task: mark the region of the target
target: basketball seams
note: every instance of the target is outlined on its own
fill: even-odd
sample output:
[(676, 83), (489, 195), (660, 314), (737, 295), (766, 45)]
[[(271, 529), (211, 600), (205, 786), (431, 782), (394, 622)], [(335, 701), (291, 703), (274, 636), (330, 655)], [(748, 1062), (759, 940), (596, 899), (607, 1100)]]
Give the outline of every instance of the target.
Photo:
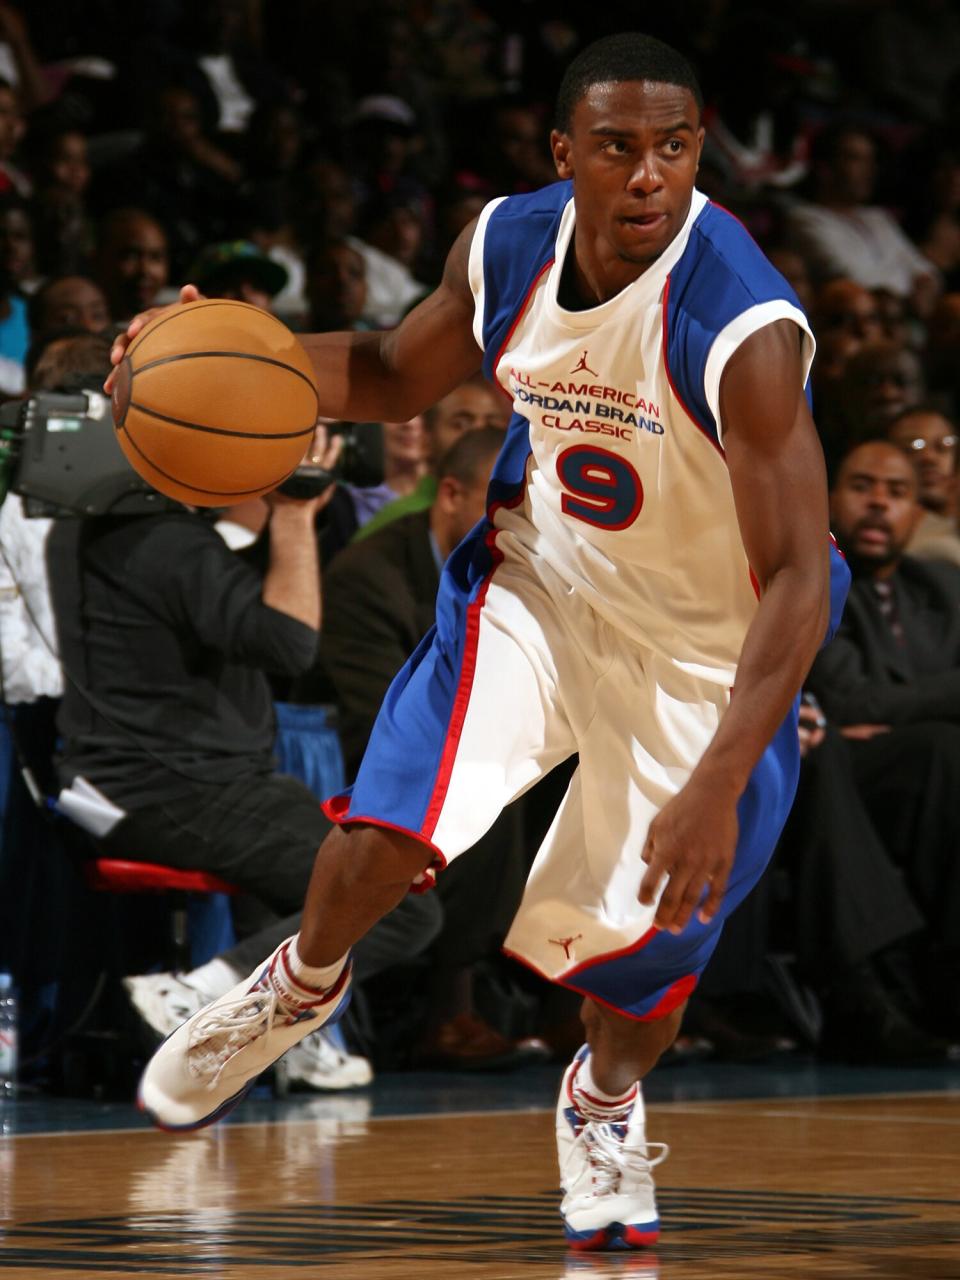
[(319, 412), (319, 395), (314, 381), (300, 370), (284, 361), (269, 356), (232, 350), (206, 350), (200, 351), (174, 354), (155, 358), (136, 368), (131, 363), (131, 381), (140, 373), (144, 373), (154, 368), (173, 362), (203, 358), (228, 358), (249, 360), (268, 364), (294, 374), (309, 386), (314, 395)]
[(301, 438), (313, 434), (316, 428), (315, 422), (306, 427), (288, 433), (251, 432), (212, 427), (186, 420), (176, 418), (145, 406), (131, 399), (127, 411), (133, 410), (172, 425), (198, 431), (237, 439), (260, 440), (268, 441)]
[(261, 484), (248, 489), (223, 491), (195, 486), (165, 471), (150, 458), (139, 445), (129, 431), (119, 428), (126, 437), (130, 445), (149, 467), (157, 473), (180, 488), (202, 495), (230, 498), (240, 498), (257, 496), (276, 487), (291, 475), (296, 468), (286, 470), (276, 481), (272, 481), (266, 488)]
[[(114, 394), (112, 407), (118, 440), (126, 456), (151, 484), (179, 501), (202, 506), (228, 506), (272, 490), (295, 471), (315, 430), (321, 401), (307, 356), (282, 320), (261, 309), (230, 299), (207, 299), (174, 307), (145, 328), (126, 352), (117, 386), (125, 382), (125, 396)], [(160, 327), (175, 319), (181, 326), (153, 339)], [(283, 468), (280, 475), (266, 481), (272, 466)], [(208, 307), (220, 307), (221, 315), (206, 317)], [(242, 364), (224, 365), (223, 360), (246, 361)], [(245, 421), (256, 430), (241, 429)]]
[(199, 310), (217, 306), (241, 306), (257, 312), (278, 324), (285, 329), (289, 328), (274, 315), (250, 304), (231, 299), (201, 299), (193, 303), (181, 304), (173, 304), (172, 313), (162, 319), (158, 317), (155, 321), (151, 321), (132, 341), (128, 347), (126, 353), (128, 357), (132, 356), (145, 337), (154, 333), (170, 321), (177, 318), (183, 314), (183, 308), (188, 307)]

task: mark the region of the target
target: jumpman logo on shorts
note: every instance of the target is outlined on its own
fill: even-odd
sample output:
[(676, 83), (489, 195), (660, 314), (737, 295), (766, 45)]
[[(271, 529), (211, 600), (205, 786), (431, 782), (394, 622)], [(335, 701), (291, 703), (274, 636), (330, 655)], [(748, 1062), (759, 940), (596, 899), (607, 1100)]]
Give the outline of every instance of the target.
[(567, 938), (547, 939), (552, 944), (557, 945), (562, 947), (565, 954), (565, 958), (569, 960), (571, 957), (570, 952), (570, 948), (574, 942), (582, 939), (583, 934), (578, 934)]
[(588, 365), (588, 350), (585, 349), (575, 368), (570, 371), (573, 374), (583, 371), (587, 372), (594, 376), (600, 376)]

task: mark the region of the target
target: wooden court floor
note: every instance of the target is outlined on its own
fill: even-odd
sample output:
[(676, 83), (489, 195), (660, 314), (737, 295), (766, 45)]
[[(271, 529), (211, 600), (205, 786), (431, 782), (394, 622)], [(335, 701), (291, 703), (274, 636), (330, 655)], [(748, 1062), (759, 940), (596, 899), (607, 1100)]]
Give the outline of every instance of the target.
[(373, 1119), (363, 1095), (305, 1100), (293, 1114), (273, 1123), (234, 1123), (185, 1138), (144, 1129), (0, 1138), (0, 1276), (7, 1277), (221, 1277), (225, 1280), (294, 1280), (299, 1276), (330, 1280), (564, 1280), (568, 1277), (655, 1277), (690, 1280), (863, 1277), (872, 1280), (960, 1280), (960, 1096), (941, 1094), (749, 1102), (670, 1103), (650, 1107), (649, 1137), (671, 1143), (672, 1156), (658, 1171), (664, 1234), (654, 1252), (626, 1255), (568, 1255), (557, 1229), (552, 1113), (546, 1111)]

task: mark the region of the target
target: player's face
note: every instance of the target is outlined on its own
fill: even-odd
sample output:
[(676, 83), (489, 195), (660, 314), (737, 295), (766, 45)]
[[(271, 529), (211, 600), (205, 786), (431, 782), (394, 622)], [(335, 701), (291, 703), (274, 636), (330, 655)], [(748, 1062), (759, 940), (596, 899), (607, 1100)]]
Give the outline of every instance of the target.
[(662, 254), (681, 228), (689, 210), (703, 139), (696, 102), (687, 88), (642, 80), (596, 84), (588, 89), (573, 111), (569, 133), (554, 132), (550, 140), (559, 176), (573, 179), (577, 218), (576, 247), (578, 265), (589, 276), (598, 275), (600, 284), (624, 287)]
[(917, 476), (911, 461), (898, 446), (884, 443), (869, 443), (854, 449), (843, 462), (831, 495), (831, 521), (840, 546), (851, 561), (873, 571), (895, 566), (914, 531), (919, 516)]

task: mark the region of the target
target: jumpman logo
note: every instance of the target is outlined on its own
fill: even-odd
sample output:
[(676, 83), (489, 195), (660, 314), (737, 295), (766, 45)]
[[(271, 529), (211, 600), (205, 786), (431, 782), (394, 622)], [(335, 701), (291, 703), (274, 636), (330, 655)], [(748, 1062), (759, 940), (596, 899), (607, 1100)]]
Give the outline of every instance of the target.
[(588, 364), (588, 350), (585, 349), (578, 363), (574, 369), (570, 371), (572, 375), (582, 371), (586, 371), (594, 376), (599, 376)]
[(571, 958), (570, 951), (571, 945), (578, 940), (582, 940), (583, 934), (578, 934), (570, 937), (554, 939), (548, 939), (549, 943), (563, 947), (565, 958), (569, 960)]

